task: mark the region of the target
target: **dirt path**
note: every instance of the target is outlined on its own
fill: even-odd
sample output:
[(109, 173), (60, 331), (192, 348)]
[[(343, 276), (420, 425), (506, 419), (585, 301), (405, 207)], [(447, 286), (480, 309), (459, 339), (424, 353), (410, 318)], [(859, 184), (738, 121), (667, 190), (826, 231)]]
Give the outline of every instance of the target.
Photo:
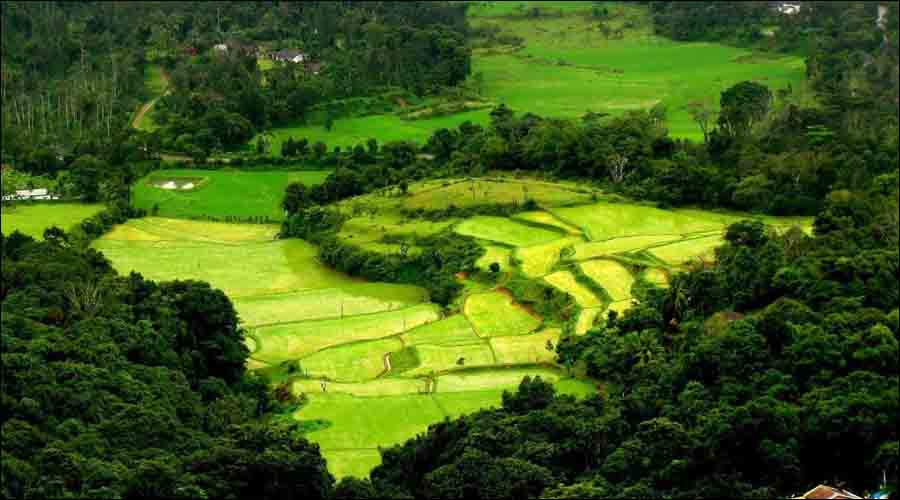
[(390, 373), (390, 372), (392, 368), (390, 357), (390, 353), (386, 353), (384, 356), (383, 361), (384, 359), (385, 374)]
[(166, 84), (166, 88), (163, 94), (146, 103), (139, 109), (132, 122), (132, 128), (139, 129), (142, 122), (146, 115), (153, 107), (161, 97), (165, 96), (170, 94), (170, 81), (168, 75), (162, 70), (161, 75)]

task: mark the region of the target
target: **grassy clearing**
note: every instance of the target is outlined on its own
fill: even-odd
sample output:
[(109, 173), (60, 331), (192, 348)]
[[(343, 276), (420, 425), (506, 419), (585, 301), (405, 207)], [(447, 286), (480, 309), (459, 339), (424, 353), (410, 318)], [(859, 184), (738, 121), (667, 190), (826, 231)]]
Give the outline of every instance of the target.
[(320, 351), (302, 360), (301, 365), (305, 375), (315, 378), (323, 377), (337, 382), (361, 382), (374, 379), (386, 372), (385, 355), (402, 350), (403, 344), (399, 339), (389, 338), (369, 342), (350, 344)]
[(483, 338), (522, 335), (526, 335), (536, 330), (541, 325), (541, 320), (535, 317), (519, 305), (515, 304), (510, 296), (499, 292), (491, 292), (471, 295), (465, 303), (465, 314), (473, 326), (476, 333)]
[(617, 262), (606, 260), (593, 260), (580, 263), (580, 266), (584, 273), (604, 288), (615, 301), (628, 299), (631, 298), (631, 289), (635, 280), (629, 270)]
[(550, 226), (557, 228), (572, 236), (578, 236), (582, 235), (582, 231), (578, 228), (562, 221), (558, 219), (548, 212), (540, 211), (535, 212), (526, 212), (513, 215), (511, 218), (515, 220), (520, 220), (528, 222)]
[[(661, 101), (668, 109), (668, 127), (674, 137), (702, 139), (699, 129), (684, 108), (690, 101), (703, 100), (716, 104), (721, 91), (740, 81), (757, 80), (775, 90), (791, 85), (794, 89), (802, 89), (805, 72), (803, 60), (798, 57), (769, 55), (711, 43), (680, 43), (652, 36), (650, 21), (645, 7), (623, 4), (610, 6), (613, 18), (605, 22), (614, 29), (629, 23), (622, 39), (607, 39), (599, 28), (599, 22), (575, 10), (589, 9), (590, 5), (547, 5), (541, 2), (533, 4), (553, 14), (536, 18), (522, 16), (513, 5), (490, 8), (486, 12), (502, 12), (480, 20), (481, 9), (473, 9), (473, 24), (498, 21), (489, 18), (496, 15), (519, 15), (515, 18), (505, 17), (501, 25), (505, 32), (525, 39), (526, 48), (511, 54), (503, 54), (498, 51), (477, 51), (473, 70), (484, 75), (484, 94), (492, 101), (505, 103), (512, 108), (547, 116), (576, 117), (588, 110), (616, 114), (633, 109), (648, 108)], [(560, 9), (565, 13), (561, 18), (554, 14)]]
[(327, 461), (329, 470), (335, 477), (340, 478), (346, 477), (367, 478), (372, 469), (381, 464), (382, 459), (381, 454), (376, 448), (372, 450), (323, 450), (322, 455)]
[(584, 260), (613, 255), (615, 254), (638, 251), (648, 247), (679, 240), (681, 236), (637, 236), (633, 237), (626, 237), (609, 240), (576, 244), (574, 247), (574, 260)]
[(465, 181), (446, 181), (442, 186), (418, 192), (406, 200), (404, 206), (409, 209), (444, 209), (451, 206), (464, 207), (473, 205), (523, 203), (530, 199), (544, 206), (556, 206), (574, 203), (586, 203), (590, 201), (590, 194), (567, 186), (537, 181), (523, 181), (511, 179), (494, 180), (484, 179), (473, 179)]
[(560, 260), (562, 251), (567, 247), (583, 242), (582, 237), (569, 237), (541, 245), (521, 248), (517, 249), (515, 256), (521, 263), (521, 268), (524, 273), (530, 277), (539, 278), (545, 276), (551, 272), (553, 268)]
[(64, 230), (69, 230), (83, 220), (96, 214), (104, 209), (104, 205), (94, 204), (60, 203), (40, 204), (18, 205), (13, 208), (3, 207), (0, 219), (0, 229), (5, 236), (17, 231), (37, 239), (42, 239), (44, 231), (51, 227), (58, 227)]
[[(158, 214), (167, 217), (183, 218), (266, 217), (273, 221), (280, 221), (284, 214), (280, 206), (287, 185), (297, 181), (311, 186), (323, 182), (330, 172), (324, 171), (277, 172), (214, 171), (185, 169), (181, 170), (163, 170), (154, 172), (134, 185), (133, 192), (134, 206), (151, 211), (158, 206)], [(168, 182), (176, 182), (180, 179), (191, 179), (192, 189), (163, 189)]]
[(596, 296), (592, 291), (583, 285), (577, 282), (574, 275), (569, 271), (559, 271), (544, 277), (544, 280), (553, 286), (573, 296), (578, 304), (583, 308), (594, 308), (603, 306), (601, 298)]
[(474, 370), (447, 374), (439, 378), (437, 384), (437, 393), (442, 394), (475, 391), (516, 390), (525, 376), (533, 378), (539, 376), (545, 381), (555, 384), (565, 377), (561, 371), (556, 369), (539, 367), (496, 369)]
[(524, 336), (494, 338), (490, 340), (491, 347), (496, 355), (498, 364), (503, 365), (532, 364), (553, 364), (556, 358), (555, 347), (559, 342), (561, 332), (557, 329), (550, 329), (537, 333)]
[(683, 265), (697, 259), (702, 259), (706, 261), (711, 261), (715, 259), (714, 253), (714, 249), (725, 243), (720, 235), (711, 236), (687, 240), (669, 245), (654, 248), (649, 251), (653, 256), (672, 265), (677, 266)]
[(416, 327), (440, 319), (440, 312), (438, 308), (430, 304), (424, 304), (397, 311), (352, 317), (335, 320), (312, 321), (258, 328), (253, 332), (261, 346), (254, 355), (255, 359), (272, 364), (304, 358), (326, 348), (339, 346), (348, 343), (379, 339), (399, 334)]
[(466, 220), (455, 227), (455, 231), (460, 234), (484, 240), (496, 242), (514, 246), (527, 246), (538, 245), (556, 240), (562, 237), (561, 233), (530, 226), (501, 217), (477, 216)]

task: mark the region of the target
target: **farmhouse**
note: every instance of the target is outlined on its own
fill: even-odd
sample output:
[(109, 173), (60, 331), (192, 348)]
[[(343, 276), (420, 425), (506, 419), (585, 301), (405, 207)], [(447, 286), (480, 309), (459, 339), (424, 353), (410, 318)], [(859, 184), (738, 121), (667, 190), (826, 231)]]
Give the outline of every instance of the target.
[(863, 498), (850, 492), (840, 489), (824, 485), (820, 485), (801, 496), (795, 498), (802, 499), (824, 499), (847, 500), (860, 499)]
[(308, 55), (299, 50), (293, 49), (284, 49), (282, 50), (270, 53), (270, 59), (282, 62), (288, 62), (296, 64), (305, 62), (309, 59)]
[(774, 9), (780, 13), (786, 15), (795, 15), (800, 13), (802, 7), (800, 3), (788, 2), (776, 2), (774, 5)]
[(3, 197), (1, 201), (35, 201), (54, 200), (58, 200), (60, 197), (50, 194), (48, 189), (34, 189), (32, 190), (18, 190), (13, 194)]

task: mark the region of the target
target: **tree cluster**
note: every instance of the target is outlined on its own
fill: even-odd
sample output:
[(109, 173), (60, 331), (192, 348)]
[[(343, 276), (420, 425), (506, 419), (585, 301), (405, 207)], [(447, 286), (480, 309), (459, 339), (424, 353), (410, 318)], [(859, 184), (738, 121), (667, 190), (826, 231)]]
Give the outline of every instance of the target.
[(51, 229), (42, 243), (16, 233), (0, 237), (2, 322), (2, 383), (0, 421), (3, 439), (0, 491), (4, 497), (163, 498), (186, 497), (248, 498), (261, 495), (285, 498), (329, 498), (335, 484), (318, 449), (289, 430), (262, 423), (260, 419), (273, 406), (267, 380), (244, 372), (248, 353), (234, 307), (223, 293), (199, 282), (153, 283), (136, 274), (118, 277), (106, 259), (94, 250), (80, 251), (68, 245), (63, 232)]

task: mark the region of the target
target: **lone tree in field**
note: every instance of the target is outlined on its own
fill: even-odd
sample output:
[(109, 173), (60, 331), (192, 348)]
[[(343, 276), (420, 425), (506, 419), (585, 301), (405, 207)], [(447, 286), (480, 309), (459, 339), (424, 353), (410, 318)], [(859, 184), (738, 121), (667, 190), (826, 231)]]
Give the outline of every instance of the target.
[(763, 121), (770, 111), (773, 96), (768, 87), (754, 82), (743, 82), (735, 85), (721, 94), (720, 103), (721, 110), (718, 121), (720, 129), (732, 138), (740, 138), (748, 136), (753, 130), (756, 125)]
[(715, 122), (715, 112), (710, 105), (702, 101), (695, 101), (688, 104), (686, 108), (691, 117), (701, 130), (703, 134), (705, 143), (709, 142), (710, 125)]
[(615, 153), (608, 158), (608, 160), (610, 167), (610, 177), (613, 182), (617, 184), (621, 183), (624, 179), (628, 171), (629, 159), (625, 156), (619, 153)]

